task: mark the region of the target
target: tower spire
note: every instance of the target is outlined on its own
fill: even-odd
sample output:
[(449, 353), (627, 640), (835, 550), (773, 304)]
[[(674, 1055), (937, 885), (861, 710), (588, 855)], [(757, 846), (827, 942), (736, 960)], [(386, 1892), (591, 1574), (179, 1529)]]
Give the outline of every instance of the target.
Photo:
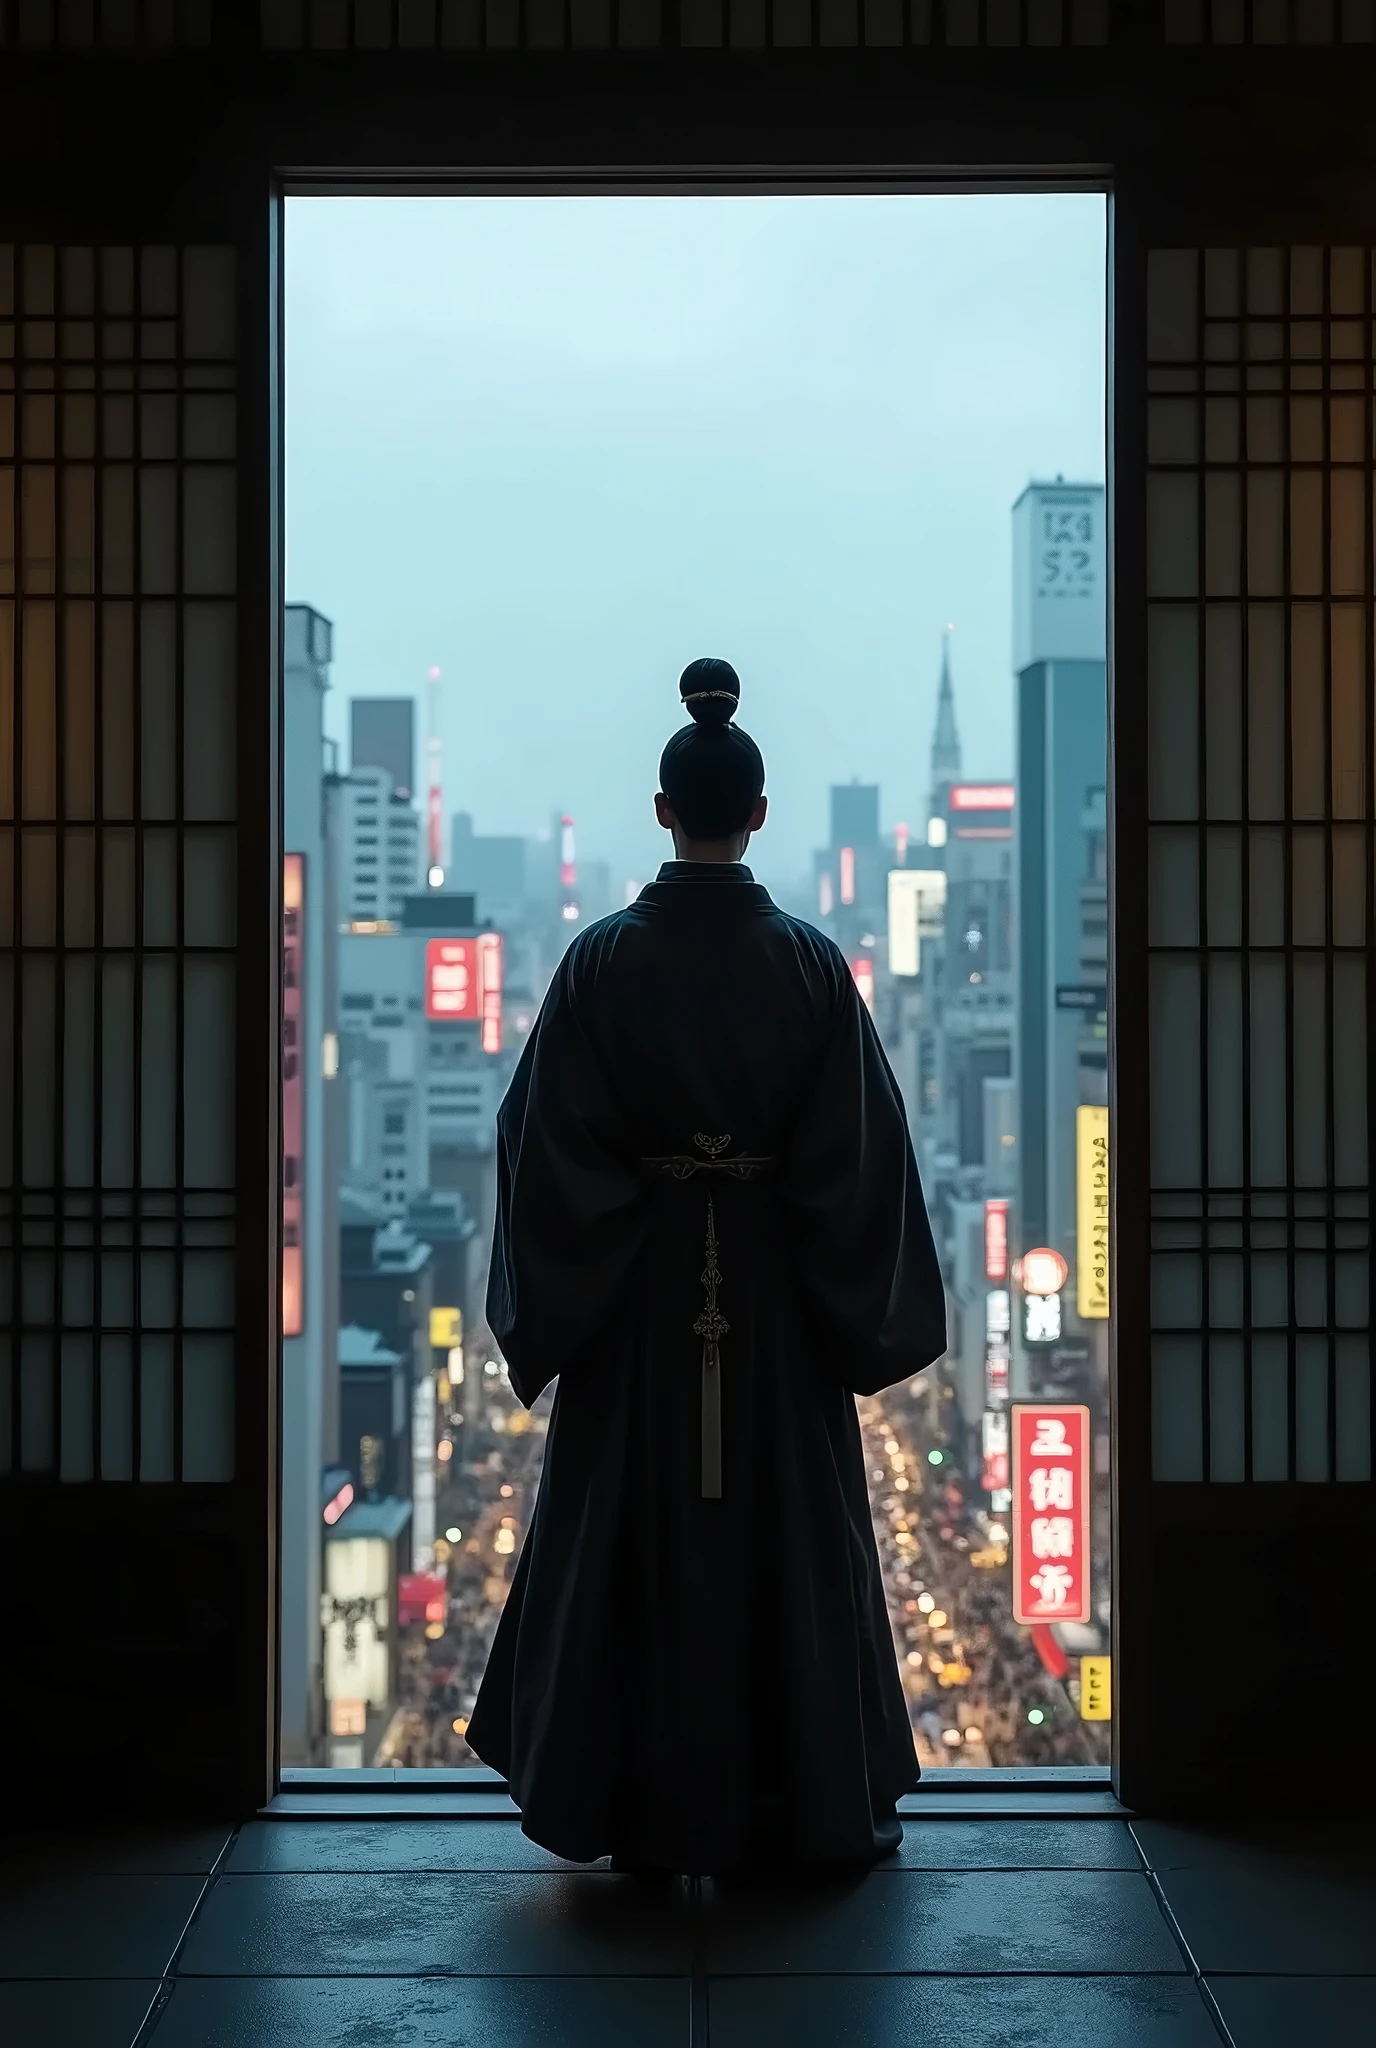
[(931, 748), (931, 780), (934, 800), (941, 791), (959, 778), (961, 771), (961, 747), (956, 721), (950, 659), (950, 644), (954, 627), (948, 624), (943, 634), (941, 674), (936, 718)]

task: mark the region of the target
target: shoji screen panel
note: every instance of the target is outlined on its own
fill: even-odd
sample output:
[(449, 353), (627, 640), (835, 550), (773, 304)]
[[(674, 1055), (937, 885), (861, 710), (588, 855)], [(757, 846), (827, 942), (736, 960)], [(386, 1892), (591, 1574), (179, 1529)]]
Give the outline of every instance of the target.
[(1149, 259), (1147, 496), (1152, 1398), (1154, 1477), (1161, 1481), (1340, 1483), (1371, 1478), (1370, 1229), (1373, 565), (1372, 259), (1363, 247), (1158, 249)]
[(936, 47), (1009, 49), (1105, 45), (1110, 39), (1110, 0), (260, 0), (261, 44), (266, 51), (360, 52), (419, 51), (485, 52), (634, 49), (738, 50)]
[(234, 1462), (236, 849), (236, 499), (235, 282), (232, 252), (217, 247), (28, 245), (0, 248), (0, 944), (0, 1013), (5, 1051), (0, 1079), (0, 1474), (33, 1481), (228, 1482)]

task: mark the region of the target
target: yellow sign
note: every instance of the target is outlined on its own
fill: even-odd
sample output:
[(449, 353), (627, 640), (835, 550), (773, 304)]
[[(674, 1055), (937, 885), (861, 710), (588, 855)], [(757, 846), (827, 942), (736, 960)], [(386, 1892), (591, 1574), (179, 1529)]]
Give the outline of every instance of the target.
[(432, 1307), (430, 1311), (430, 1345), (432, 1349), (448, 1350), (462, 1343), (462, 1319), (460, 1310), (456, 1307)]
[(1080, 1658), (1081, 1679), (1080, 1706), (1081, 1718), (1092, 1721), (1109, 1721), (1112, 1717), (1111, 1656)]
[(1110, 1308), (1109, 1265), (1109, 1200), (1108, 1109), (1102, 1106), (1081, 1105), (1077, 1110), (1077, 1310), (1082, 1319), (1107, 1319)]

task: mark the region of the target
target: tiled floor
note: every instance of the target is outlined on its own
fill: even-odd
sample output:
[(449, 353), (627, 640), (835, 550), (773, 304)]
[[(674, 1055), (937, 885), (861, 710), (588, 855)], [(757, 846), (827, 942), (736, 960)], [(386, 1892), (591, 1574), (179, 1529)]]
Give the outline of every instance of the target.
[(975, 2048), (1257, 2048), (1300, 2040), (1317, 2048), (1376, 2045), (1376, 1884), (1361, 1840), (1273, 1833), (1223, 1837), (1154, 1822), (1104, 1818), (1102, 1799), (1077, 1817), (1064, 1818), (930, 1817), (920, 1809), (897, 1856), (858, 1882), (817, 1892), (720, 1892), (710, 1884), (652, 1897), (606, 1870), (563, 1867), (530, 1844), (510, 1817), (286, 1818), (164, 1836), (9, 1838), (0, 1875), (0, 2043), (19, 2048), (515, 2048), (905, 2048), (940, 2042)]

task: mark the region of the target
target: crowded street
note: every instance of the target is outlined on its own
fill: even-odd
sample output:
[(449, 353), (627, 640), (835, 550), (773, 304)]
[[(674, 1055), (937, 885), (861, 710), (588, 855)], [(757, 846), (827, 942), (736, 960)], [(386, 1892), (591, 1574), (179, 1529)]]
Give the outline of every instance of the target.
[[(988, 1513), (985, 1498), (961, 1471), (946, 1441), (940, 1417), (951, 1407), (937, 1372), (858, 1403), (874, 1523), (902, 1681), (922, 1768), (1104, 1764), (1109, 1756), (1108, 1725), (1080, 1720), (1073, 1676), (1055, 1677), (1038, 1649), (1034, 1630), (1013, 1623), (1008, 1528)], [(501, 1372), (485, 1377), (483, 1421), (454, 1425), (439, 1506), (436, 1570), (447, 1578), (447, 1622), (409, 1623), (400, 1630), (397, 1710), (378, 1750), (378, 1764), (456, 1768), (477, 1763), (464, 1738), (487, 1656), (534, 1505), (553, 1391), (527, 1415)], [(462, 1456), (464, 1434), (474, 1437), (469, 1456)]]

